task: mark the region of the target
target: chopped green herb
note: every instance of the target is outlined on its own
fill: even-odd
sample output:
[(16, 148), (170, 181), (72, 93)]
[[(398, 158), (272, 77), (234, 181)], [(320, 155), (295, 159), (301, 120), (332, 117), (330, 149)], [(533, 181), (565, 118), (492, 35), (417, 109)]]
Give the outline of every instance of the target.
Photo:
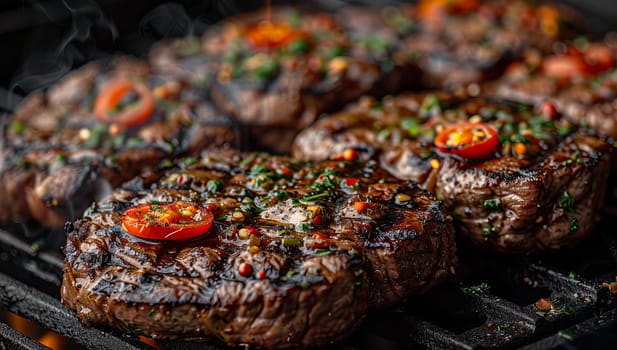
[(93, 148), (98, 147), (101, 143), (102, 142), (105, 135), (107, 135), (108, 130), (108, 126), (106, 125), (97, 125), (91, 130), (90, 135), (90, 136), (86, 142), (87, 146)]
[(194, 157), (186, 157), (181, 160), (181, 163), (187, 166), (193, 165), (194, 164), (198, 162), (198, 160)]
[(411, 137), (415, 138), (420, 134), (421, 130), (420, 125), (416, 119), (411, 117), (406, 117), (401, 120), (401, 128), (405, 130), (409, 133)]
[(482, 283), (474, 286), (470, 286), (466, 288), (466, 291), (473, 294), (484, 294), (490, 292), (490, 286), (486, 283)]
[(559, 336), (562, 338), (563, 338), (569, 341), (573, 340), (572, 336), (562, 331), (560, 331), (556, 334)]
[(216, 193), (223, 189), (223, 185), (221, 181), (217, 179), (212, 179), (207, 182), (206, 187), (207, 191), (211, 193)]
[(284, 199), (288, 197), (288, 192), (283, 190), (279, 190), (281, 191), (276, 191), (273, 193), (274, 197), (280, 200)]
[(258, 174), (260, 174), (268, 171), (268, 169), (266, 166), (262, 164), (258, 164), (258, 165), (253, 166), (250, 171), (251, 175)]
[(314, 195), (302, 197), (301, 202), (307, 202), (312, 201), (316, 199), (327, 197), (331, 194), (330, 193), (326, 191), (327, 192), (322, 192)]
[(574, 232), (578, 230), (579, 224), (577, 219), (574, 218), (570, 220), (569, 225), (569, 230), (570, 232)]
[(318, 257), (330, 255), (332, 252), (328, 250), (322, 250), (324, 251), (320, 251), (316, 253), (316, 257), (317, 255)]
[(279, 67), (277, 62), (273, 60), (267, 60), (260, 66), (256, 69), (255, 69), (254, 73), (257, 78), (261, 80), (267, 80), (275, 76), (277, 72)]
[(511, 139), (512, 142), (528, 144), (530, 143), (530, 139), (520, 134), (513, 134), (510, 139)]
[(134, 324), (132, 323), (127, 323), (127, 329), (132, 333), (136, 335), (138, 335), (142, 334), (142, 330)]
[(302, 23), (302, 18), (301, 14), (297, 11), (293, 10), (290, 10), (287, 14), (287, 20), (289, 24), (293, 27), (299, 27)]
[(62, 153), (58, 153), (55, 160), (56, 162), (61, 164), (65, 164), (67, 160), (66, 156)]
[(341, 56), (345, 54), (345, 49), (341, 46), (339, 46), (337, 45), (328, 50), (324, 55), (326, 59), (331, 59), (335, 57)]
[(26, 128), (26, 125), (22, 122), (18, 120), (13, 120), (15, 121), (12, 121), (9, 127), (9, 131), (12, 133), (16, 134), (20, 134), (24, 132)]
[(43, 245), (43, 241), (39, 239), (39, 240), (34, 241), (31, 245), (31, 249), (35, 252), (39, 251), (42, 247)]
[(144, 139), (137, 137), (130, 137), (126, 142), (127, 147), (138, 147), (144, 145), (145, 141)]
[(149, 309), (148, 315), (151, 316), (155, 313), (155, 309), (154, 308), (150, 308), (152, 309)]
[(500, 199), (496, 198), (496, 199), (485, 200), (483, 203), (483, 208), (486, 210), (495, 210), (500, 208)]
[(438, 98), (434, 95), (428, 95), (423, 101), (421, 107), (420, 107), (422, 111), (426, 112), (430, 112), (434, 109), (441, 109), (441, 103)]
[(559, 136), (566, 136), (570, 133), (570, 129), (565, 127), (561, 127), (557, 129), (557, 132)]
[(572, 211), (574, 208), (575, 204), (575, 200), (573, 196), (566, 191), (564, 192), (563, 192), (560, 198), (560, 207), (567, 211)]
[(241, 161), (239, 163), (240, 166), (245, 167), (249, 165), (254, 159), (254, 155), (251, 155), (246, 158), (245, 158)]
[(295, 226), (295, 230), (298, 232), (307, 232), (309, 229), (309, 225), (306, 223), (300, 223)]
[(297, 247), (301, 245), (302, 243), (301, 239), (289, 237), (286, 237), (282, 239), (282, 242), (283, 246), (290, 247)]
[(303, 39), (300, 38), (293, 41), (287, 46), (291, 53), (298, 54), (306, 52), (309, 49), (309, 45), (307, 41)]

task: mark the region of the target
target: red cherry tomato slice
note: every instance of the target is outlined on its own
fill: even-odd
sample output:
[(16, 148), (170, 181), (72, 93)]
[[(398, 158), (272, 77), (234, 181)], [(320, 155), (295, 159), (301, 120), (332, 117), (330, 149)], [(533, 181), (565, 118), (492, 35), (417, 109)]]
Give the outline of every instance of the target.
[(290, 43), (295, 39), (301, 37), (301, 33), (284, 23), (275, 23), (266, 21), (258, 24), (248, 29), (245, 35), (251, 46), (255, 49), (270, 49), (282, 47)]
[(482, 123), (475, 123), (463, 122), (452, 126), (444, 130), (435, 138), (434, 142), (441, 152), (454, 154), (467, 159), (481, 159), (489, 157), (498, 150), (499, 140), (496, 129), (490, 125)]
[(587, 68), (587, 70), (591, 75), (596, 74), (604, 72), (614, 68), (616, 59), (614, 54), (612, 50), (608, 47), (602, 44), (591, 44), (584, 52), (583, 58)]
[(477, 10), (480, 4), (478, 0), (420, 0), (417, 6), (418, 14), (421, 20), (428, 22), (437, 22), (441, 20), (444, 15), (451, 14), (465, 14)]
[(544, 59), (542, 66), (544, 73), (550, 76), (561, 79), (568, 79), (587, 76), (596, 75), (614, 68), (616, 59), (612, 50), (608, 47), (602, 44), (592, 44), (583, 51), (570, 47), (565, 55), (560, 55), (550, 56)]
[[(137, 125), (142, 123), (149, 119), (154, 109), (154, 100), (152, 92), (146, 84), (132, 81), (127, 79), (118, 79), (107, 84), (99, 94), (96, 99), (94, 106), (94, 113), (100, 121), (108, 123), (116, 123), (129, 127)], [(134, 104), (130, 105), (121, 110), (117, 113), (113, 113), (113, 110), (118, 108), (119, 103), (125, 95), (132, 91), (138, 95), (138, 101)]]
[(214, 216), (210, 211), (203, 207), (198, 206), (192, 203), (179, 201), (179, 202), (160, 204), (143, 204), (132, 207), (125, 211), (122, 218), (122, 228), (127, 232), (138, 237), (150, 240), (159, 240), (163, 241), (172, 240), (184, 240), (197, 237), (202, 235), (209, 231), (214, 220)]

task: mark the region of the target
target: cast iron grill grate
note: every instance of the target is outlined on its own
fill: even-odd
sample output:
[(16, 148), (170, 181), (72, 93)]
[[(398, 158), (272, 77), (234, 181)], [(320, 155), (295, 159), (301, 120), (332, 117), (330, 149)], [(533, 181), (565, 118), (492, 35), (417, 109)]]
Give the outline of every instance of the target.
[[(568, 348), (586, 347), (593, 342), (595, 348), (614, 348), (617, 331), (617, 297), (610, 293), (601, 283), (614, 281), (617, 274), (617, 236), (607, 224), (617, 213), (613, 212), (595, 237), (574, 248), (554, 254), (521, 258), (507, 258), (478, 254), (462, 249), (458, 275), (448, 283), (397, 309), (372, 313), (358, 331), (342, 344), (336, 344), (331, 348), (364, 349), (448, 348), (455, 349), (516, 348), (527, 349)], [(87, 349), (151, 349), (134, 335), (124, 335), (112, 330), (85, 327), (72, 312), (63, 307), (59, 299), (59, 289), (63, 264), (61, 258), (51, 249), (40, 250), (0, 229), (0, 309), (11, 311), (71, 339)], [(4, 324), (0, 322), (0, 349), (46, 349), (41, 344), (20, 334)], [(197, 343), (160, 341), (164, 349), (221, 349), (220, 347)], [(378, 3), (370, 0), (352, 1), (318, 1), (319, 5), (332, 10), (350, 3)], [(554, 306), (550, 311), (541, 312), (533, 304), (541, 298), (549, 299)], [(594, 17), (594, 26), (601, 22), (613, 24), (612, 19)], [(129, 5), (122, 3), (122, 11)]]
[[(456, 278), (397, 309), (371, 313), (361, 328), (342, 344), (336, 344), (331, 348), (362, 349), (445, 348), (450, 349), (521, 349), (574, 348), (573, 344), (603, 341), (603, 331), (607, 342), (615, 340), (609, 335), (617, 330), (617, 297), (601, 284), (615, 280), (617, 273), (617, 237), (606, 227), (601, 227), (597, 235), (574, 248), (555, 253), (528, 257), (502, 257), (461, 249), (460, 266)], [(63, 307), (59, 299), (59, 287), (62, 271), (62, 258), (47, 252), (37, 252), (29, 245), (5, 231), (0, 231), (0, 308), (13, 312), (62, 335), (89, 349), (150, 349), (137, 336), (121, 334), (109, 329), (88, 328), (82, 325), (74, 314)], [(12, 349), (42, 349), (41, 345), (0, 323), (0, 344)], [(199, 343), (163, 341), (161, 347), (167, 349), (220, 349), (220, 347)], [(552, 307), (542, 312), (534, 305), (542, 297), (552, 302)]]

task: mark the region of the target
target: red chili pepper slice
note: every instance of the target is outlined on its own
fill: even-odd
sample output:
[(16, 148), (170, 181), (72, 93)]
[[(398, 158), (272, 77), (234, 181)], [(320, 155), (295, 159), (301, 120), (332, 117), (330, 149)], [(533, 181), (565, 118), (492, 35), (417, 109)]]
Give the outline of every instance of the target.
[(330, 238), (320, 233), (314, 233), (313, 236), (313, 241), (310, 248), (313, 249), (324, 249), (329, 247), (330, 245)]
[(499, 140), (496, 129), (490, 125), (482, 123), (475, 123), (463, 122), (452, 126), (444, 130), (435, 138), (434, 142), (440, 151), (458, 155), (464, 158), (471, 159), (479, 159), (486, 158), (495, 153), (498, 149), (499, 144)]
[(203, 207), (198, 206), (192, 203), (179, 201), (179, 202), (160, 204), (143, 204), (132, 207), (125, 211), (122, 218), (122, 228), (127, 232), (138, 237), (151, 240), (184, 240), (200, 236), (208, 232), (211, 227), (214, 220), (214, 216), (210, 211)]
[[(96, 99), (94, 106), (94, 113), (98, 119), (103, 122), (120, 124), (129, 127), (137, 125), (142, 123), (149, 119), (154, 109), (154, 99), (151, 91), (146, 84), (125, 79), (118, 79), (107, 84), (99, 94)], [(130, 92), (136, 93), (139, 99), (134, 105), (127, 106), (116, 114), (111, 112), (117, 108), (119, 103), (125, 95)]]

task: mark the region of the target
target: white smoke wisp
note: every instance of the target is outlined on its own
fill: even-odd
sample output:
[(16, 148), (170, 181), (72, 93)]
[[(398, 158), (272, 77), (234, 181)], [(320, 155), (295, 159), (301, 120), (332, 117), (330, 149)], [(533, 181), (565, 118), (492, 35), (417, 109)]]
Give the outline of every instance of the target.
[[(32, 7), (48, 18), (49, 22), (33, 35), (30, 41), (25, 47), (23, 64), (14, 75), (10, 87), (11, 92), (21, 91), (27, 93), (45, 88), (57, 81), (76, 66), (101, 55), (97, 48), (96, 38), (92, 35), (94, 30), (107, 32), (114, 41), (117, 36), (117, 30), (112, 21), (107, 18), (98, 4), (90, 0), (64, 0), (60, 2), (38, 2), (34, 0), (30, 0)], [(52, 27), (49, 33), (45, 30)]]

